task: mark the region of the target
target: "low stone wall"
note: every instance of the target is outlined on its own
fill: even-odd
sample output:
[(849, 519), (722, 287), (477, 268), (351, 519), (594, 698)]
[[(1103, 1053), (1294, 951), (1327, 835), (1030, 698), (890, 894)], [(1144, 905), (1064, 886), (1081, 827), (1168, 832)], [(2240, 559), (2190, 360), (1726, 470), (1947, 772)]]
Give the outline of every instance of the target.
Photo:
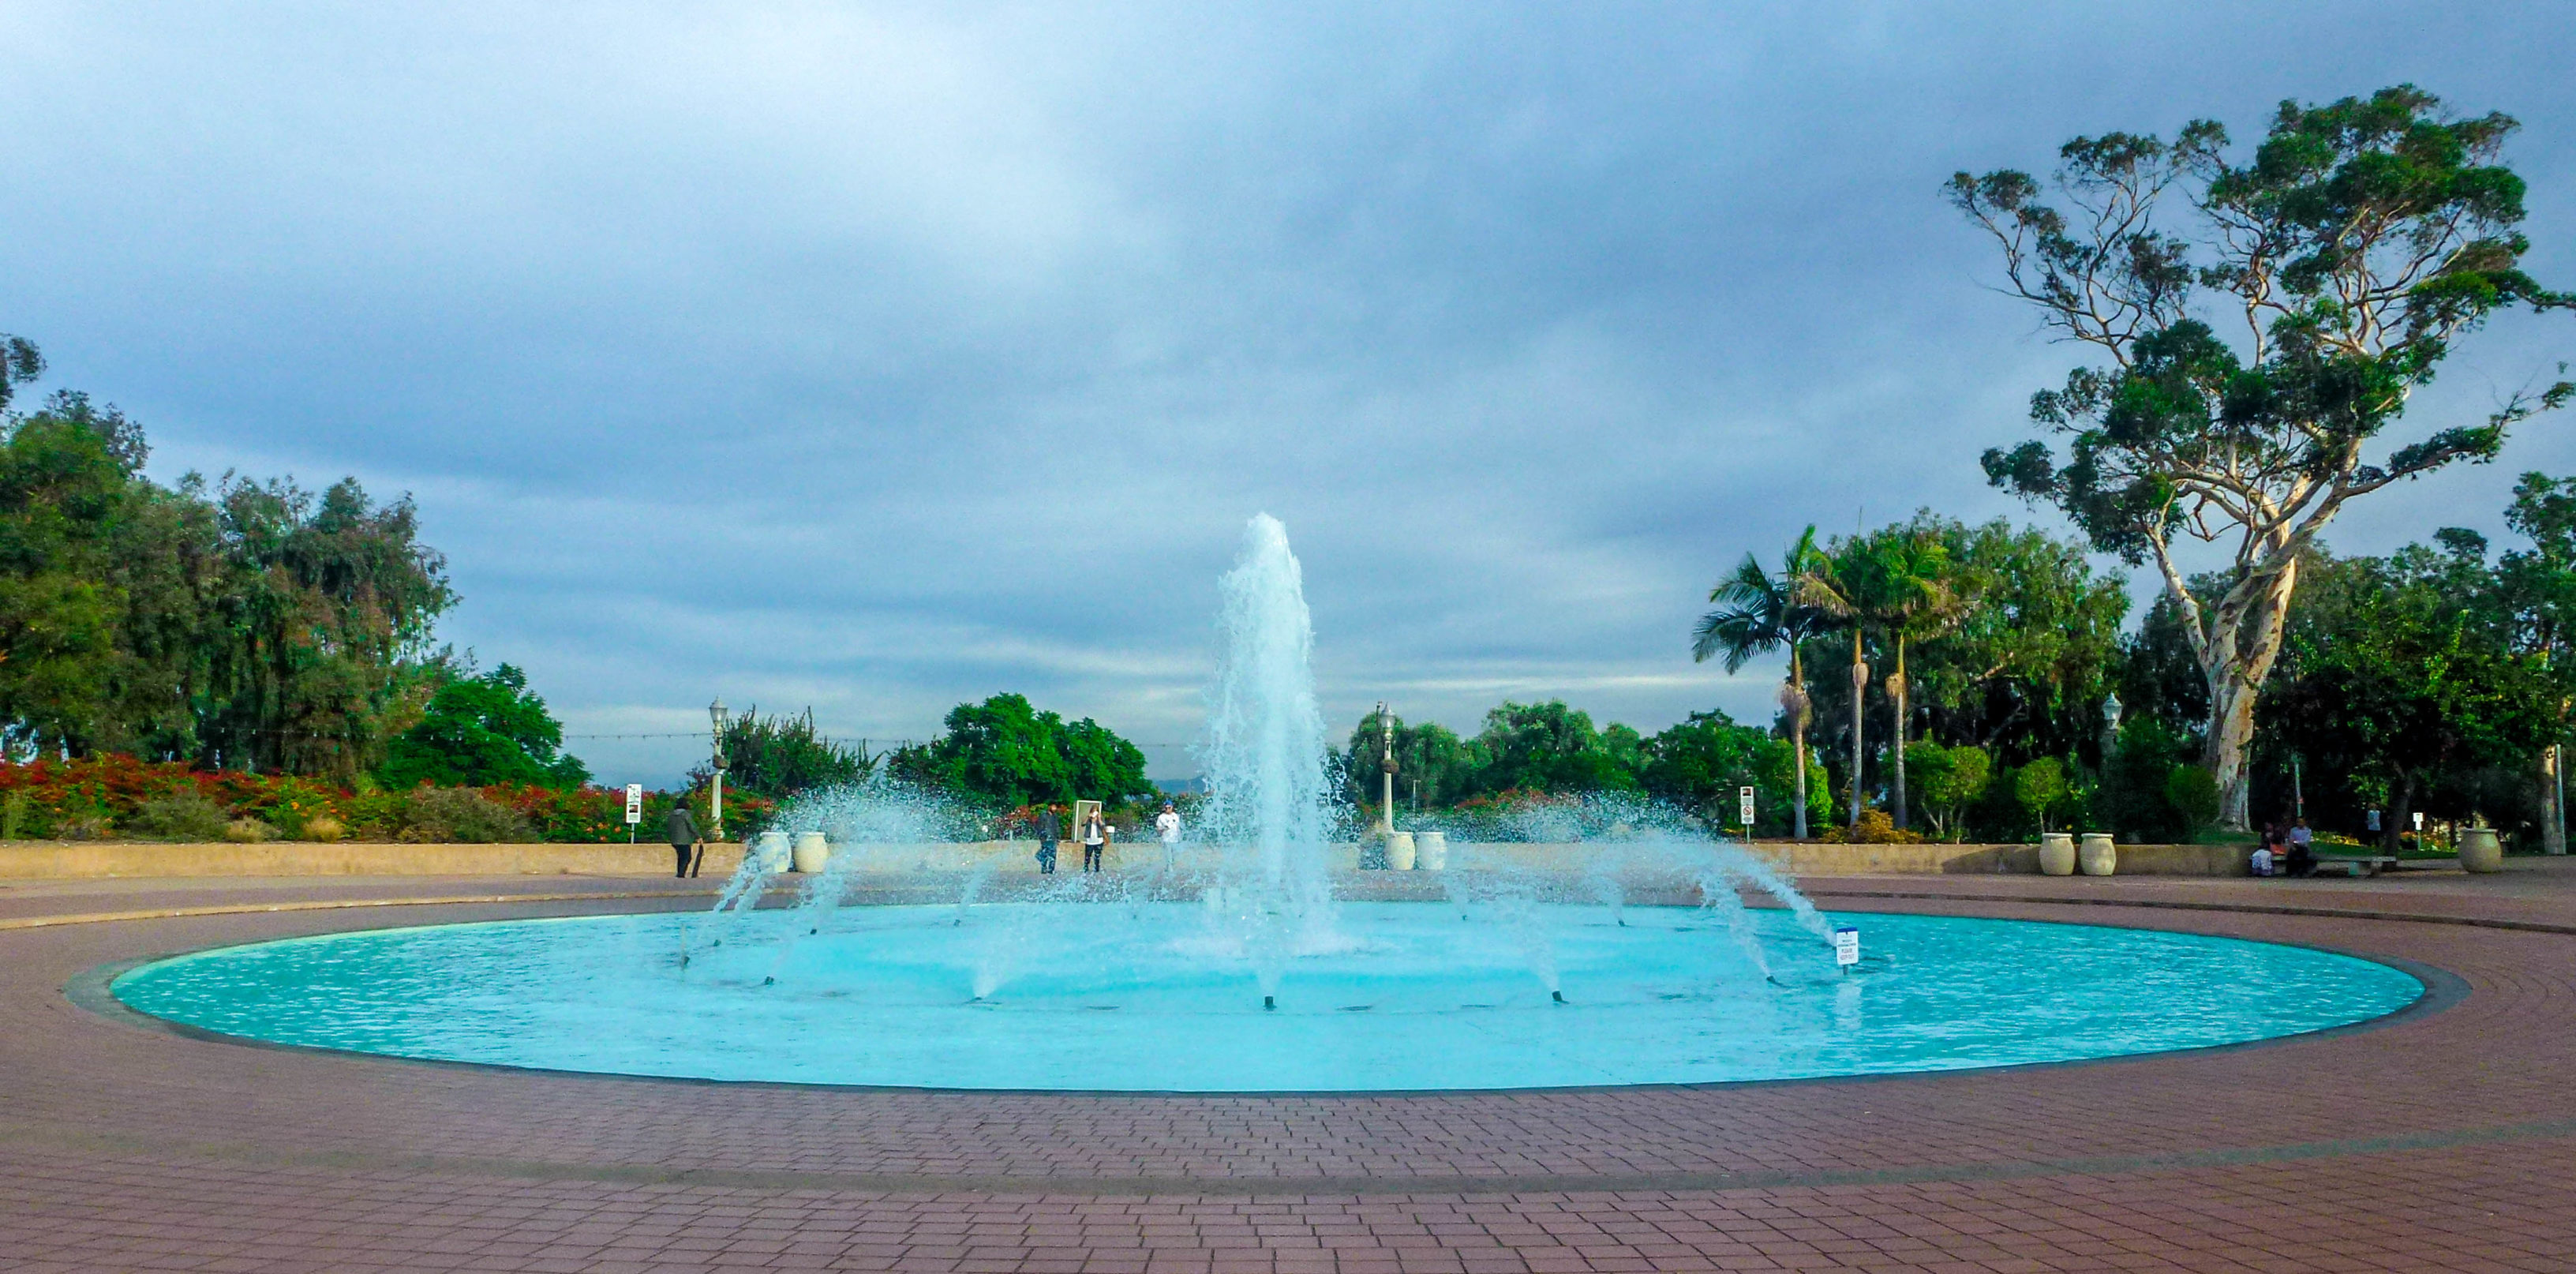
[[(37, 879), (139, 877), (285, 876), (670, 875), (674, 862), (670, 846), (659, 844), (417, 844), (278, 842), (257, 843), (0, 842), (0, 878)], [(702, 875), (730, 875), (741, 861), (739, 844), (708, 845), (701, 869)]]
[[(130, 842), (15, 842), (0, 844), (0, 879), (232, 876), (664, 875), (673, 867), (668, 846), (543, 844), (501, 845), (272, 842), (260, 844), (169, 844)], [(2037, 873), (2035, 845), (1849, 845), (1759, 841), (1751, 849), (1776, 867), (1796, 876), (1867, 874), (1937, 875)], [(858, 852), (858, 869), (870, 875), (991, 869), (1003, 874), (1035, 874), (1035, 842), (836, 847), (836, 852)], [(2128, 875), (2245, 875), (2245, 851), (2238, 846), (2126, 845), (2119, 847), (2118, 872)], [(1549, 872), (1581, 872), (1604, 847), (1593, 844), (1456, 843), (1450, 849), (1452, 865), (1498, 864)], [(1106, 859), (1111, 869), (1158, 864), (1161, 847), (1150, 843), (1113, 845)], [(709, 845), (701, 874), (729, 876), (741, 861), (739, 844)], [(1345, 844), (1332, 847), (1328, 865), (1335, 870), (1357, 870), (1359, 847)], [(1079, 870), (1081, 847), (1069, 841), (1061, 847), (1059, 871)]]

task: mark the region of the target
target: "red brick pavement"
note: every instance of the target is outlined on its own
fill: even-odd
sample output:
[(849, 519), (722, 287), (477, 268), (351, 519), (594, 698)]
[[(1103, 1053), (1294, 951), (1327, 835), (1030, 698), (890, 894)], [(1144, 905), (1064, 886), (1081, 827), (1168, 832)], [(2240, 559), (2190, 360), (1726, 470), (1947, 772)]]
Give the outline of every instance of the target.
[[(0, 932), (0, 1269), (338, 1269), (1539, 1270), (1628, 1269), (2259, 1270), (2576, 1269), (2576, 1096), (2558, 1082), (2576, 1059), (2576, 936), (2451, 923), (2184, 909), (2169, 904), (2304, 908), (2576, 927), (2576, 871), (2521, 863), (2508, 877), (2312, 885), (2305, 882), (1881, 878), (1810, 882), (1830, 905), (2075, 919), (2299, 941), (2424, 962), (2464, 980), (2464, 1000), (2378, 1029), (2244, 1048), (2082, 1065), (1861, 1081), (1369, 1098), (1204, 1098), (862, 1091), (538, 1075), (256, 1048), (153, 1031), (74, 1007), (61, 988), (99, 963), (228, 942), (340, 928), (655, 905), (637, 900), (205, 916)], [(148, 890), (181, 907), (234, 896), (216, 888), (138, 886), (79, 894), (79, 910), (120, 911)], [(414, 893), (481, 893), (497, 883), (399, 882)], [(2170, 905), (2068, 907), (2047, 897)]]

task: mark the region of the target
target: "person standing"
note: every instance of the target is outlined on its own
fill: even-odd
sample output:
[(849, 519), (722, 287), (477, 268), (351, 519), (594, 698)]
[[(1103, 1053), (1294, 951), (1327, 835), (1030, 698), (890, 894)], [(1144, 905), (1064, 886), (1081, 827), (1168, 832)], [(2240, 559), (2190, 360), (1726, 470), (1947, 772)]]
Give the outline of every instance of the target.
[(1173, 802), (1166, 801), (1153, 822), (1162, 848), (1163, 870), (1167, 873), (1172, 870), (1181, 833), (1181, 821)]
[(1097, 873), (1102, 871), (1102, 861), (1109, 835), (1109, 831), (1101, 812), (1095, 808), (1089, 815), (1082, 829), (1084, 850), (1083, 870), (1087, 873)]
[(1041, 874), (1051, 874), (1055, 873), (1061, 827), (1056, 810), (1052, 804), (1045, 805), (1038, 820), (1036, 832), (1039, 842), (1037, 858)]
[(693, 848), (698, 846), (701, 838), (684, 796), (673, 803), (666, 818), (666, 830), (669, 841), (675, 853), (675, 878), (687, 878), (695, 875), (702, 856), (702, 849), (698, 850), (697, 861), (693, 861)]

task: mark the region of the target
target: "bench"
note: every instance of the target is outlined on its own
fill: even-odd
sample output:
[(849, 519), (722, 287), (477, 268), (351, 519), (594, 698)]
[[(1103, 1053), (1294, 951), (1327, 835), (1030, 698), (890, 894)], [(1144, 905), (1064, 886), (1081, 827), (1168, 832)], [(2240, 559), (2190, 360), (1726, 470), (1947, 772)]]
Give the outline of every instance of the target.
[(2395, 856), (2379, 854), (2314, 853), (2315, 871), (2311, 874), (2323, 874), (2331, 870), (2352, 878), (2371, 877), (2396, 866), (2399, 860)]

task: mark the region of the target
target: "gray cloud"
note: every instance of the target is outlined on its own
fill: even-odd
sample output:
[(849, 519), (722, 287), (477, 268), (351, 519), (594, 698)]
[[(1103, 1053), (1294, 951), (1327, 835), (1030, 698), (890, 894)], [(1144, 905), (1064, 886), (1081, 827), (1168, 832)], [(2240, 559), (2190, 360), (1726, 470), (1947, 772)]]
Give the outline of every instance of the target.
[[(848, 736), (921, 737), (950, 703), (1011, 688), (1161, 745), (1194, 735), (1219, 573), (1252, 512), (1280, 515), (1305, 559), (1327, 713), (1348, 720), (1379, 696), (1464, 729), (1497, 697), (1553, 695), (1650, 729), (1706, 706), (1762, 717), (1772, 673), (1690, 665), (1683, 641), (1707, 583), (1741, 552), (1930, 505), (1967, 516), (2025, 515), (1982, 485), (1974, 453), (2019, 435), (2023, 400), (2072, 361), (1981, 284), (1992, 264), (1936, 197), (1951, 169), (2044, 165), (2065, 136), (2215, 115), (2249, 137), (2280, 97), (2329, 97), (2413, 79), (2472, 109), (2518, 113), (2543, 278), (2576, 278), (2576, 39), (2549, 4), (2231, 6), (1349, 7), (603, 7), (138, 11), (25, 3), (0, 10), (10, 156), (0, 166), (0, 325), (42, 340), (58, 371), (148, 422), (163, 472), (234, 467), (415, 492), (466, 598), (447, 635), (528, 669), (578, 733), (693, 729), (709, 697), (801, 708)], [(2449, 521), (2490, 528), (2514, 470), (2576, 468), (2563, 424), (2540, 425), (2497, 466), (2422, 482), (2350, 518), (2337, 543), (2376, 551)], [(2468, 412), (2572, 351), (2568, 328), (2511, 319), (2474, 347), (2418, 412)], [(583, 742), (606, 777), (664, 780), (686, 763), (685, 739)], [(1189, 772), (1179, 748), (1156, 749), (1157, 773)]]

